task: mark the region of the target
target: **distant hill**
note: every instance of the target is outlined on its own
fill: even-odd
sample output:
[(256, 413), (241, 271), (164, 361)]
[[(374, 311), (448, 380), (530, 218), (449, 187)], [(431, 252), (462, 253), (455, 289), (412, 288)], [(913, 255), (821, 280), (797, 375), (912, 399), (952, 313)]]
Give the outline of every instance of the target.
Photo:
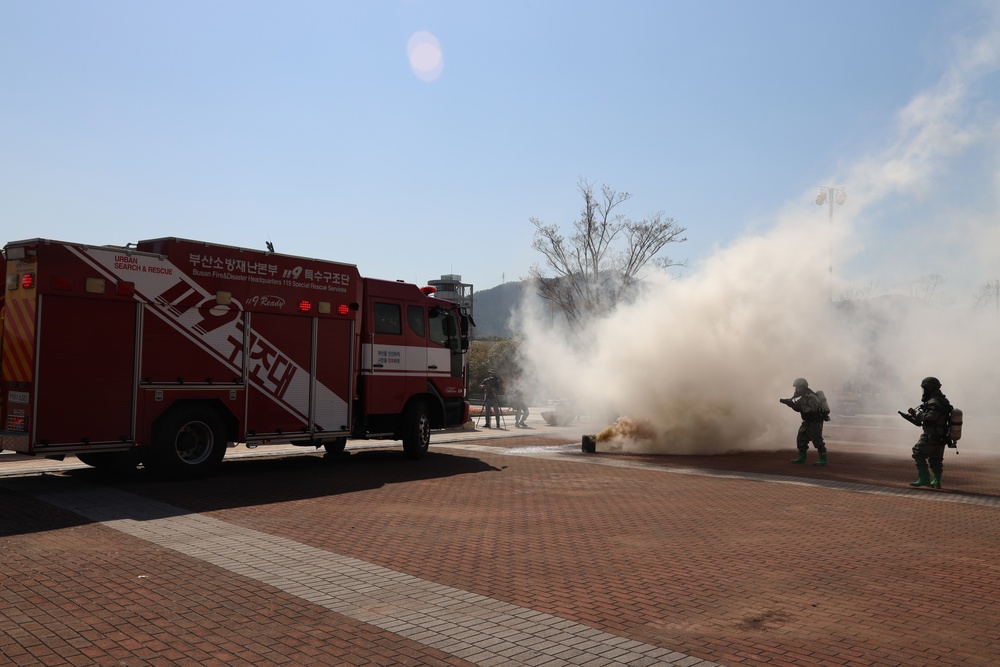
[(527, 287), (527, 281), (506, 282), (490, 289), (474, 291), (474, 318), (476, 325), (474, 332), (475, 337), (480, 338), (493, 336), (507, 338), (513, 335), (509, 323), (511, 313), (520, 305), (523, 292)]

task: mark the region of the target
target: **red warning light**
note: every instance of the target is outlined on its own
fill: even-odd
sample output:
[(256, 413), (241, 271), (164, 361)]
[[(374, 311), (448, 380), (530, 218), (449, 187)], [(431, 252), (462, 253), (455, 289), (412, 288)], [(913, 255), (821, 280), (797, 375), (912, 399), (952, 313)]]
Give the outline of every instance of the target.
[(343, 315), (347, 315), (350, 311), (350, 307), (346, 304), (339, 304), (337, 310), (338, 314)]
[(27, 289), (33, 288), (34, 284), (34, 273), (26, 273), (22, 275), (21, 284), (22, 288)]
[(298, 305), (299, 312), (309, 312), (311, 309), (311, 303), (306, 300), (301, 300)]

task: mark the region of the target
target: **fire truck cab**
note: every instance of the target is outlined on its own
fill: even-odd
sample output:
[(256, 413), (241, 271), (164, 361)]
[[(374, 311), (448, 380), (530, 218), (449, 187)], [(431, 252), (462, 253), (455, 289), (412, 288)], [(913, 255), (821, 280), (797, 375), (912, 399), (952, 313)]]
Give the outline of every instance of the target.
[(131, 471), (139, 464), (171, 477), (207, 474), (219, 466), (228, 444), (290, 443), (343, 451), (348, 437), (400, 439), (406, 456), (417, 459), (427, 451), (431, 430), (459, 426), (468, 421), (465, 353), (468, 347), (468, 317), (453, 303), (431, 297), (412, 284), (363, 278), (354, 265), (175, 238), (160, 238), (126, 246), (96, 246), (37, 239), (6, 244), (5, 314), (0, 373), (0, 449), (52, 457), (73, 454), (91, 466)]

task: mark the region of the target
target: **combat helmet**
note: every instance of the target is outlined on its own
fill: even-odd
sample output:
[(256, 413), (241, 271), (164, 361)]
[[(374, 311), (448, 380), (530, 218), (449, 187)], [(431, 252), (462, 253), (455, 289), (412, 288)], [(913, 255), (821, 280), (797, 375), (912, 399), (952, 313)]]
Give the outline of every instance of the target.
[(793, 387), (795, 388), (808, 389), (808, 383), (806, 379), (802, 378), (796, 378), (793, 382)]
[(937, 390), (941, 388), (941, 382), (937, 378), (932, 376), (928, 376), (922, 380), (920, 385), (922, 389), (927, 390)]

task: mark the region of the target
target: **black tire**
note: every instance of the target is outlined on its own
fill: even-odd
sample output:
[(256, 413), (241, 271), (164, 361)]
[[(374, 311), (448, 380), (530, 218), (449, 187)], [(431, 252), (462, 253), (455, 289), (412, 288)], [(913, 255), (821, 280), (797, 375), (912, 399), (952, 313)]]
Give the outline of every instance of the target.
[(133, 450), (122, 452), (97, 452), (77, 453), (76, 456), (81, 462), (98, 470), (116, 475), (128, 475), (135, 472), (139, 462), (138, 453)]
[(347, 442), (347, 437), (340, 437), (329, 441), (324, 442), (323, 446), (328, 455), (339, 455), (344, 453)]
[(414, 460), (422, 458), (429, 448), (431, 424), (426, 406), (421, 402), (417, 402), (410, 405), (404, 412), (402, 416), (402, 436), (403, 448), (406, 458)]
[(153, 435), (153, 447), (148, 457), (147, 465), (157, 474), (172, 478), (186, 478), (210, 474), (218, 468), (225, 454), (227, 443), (225, 426), (219, 415), (212, 409), (201, 405), (187, 405), (172, 411), (163, 417), (156, 426)]

